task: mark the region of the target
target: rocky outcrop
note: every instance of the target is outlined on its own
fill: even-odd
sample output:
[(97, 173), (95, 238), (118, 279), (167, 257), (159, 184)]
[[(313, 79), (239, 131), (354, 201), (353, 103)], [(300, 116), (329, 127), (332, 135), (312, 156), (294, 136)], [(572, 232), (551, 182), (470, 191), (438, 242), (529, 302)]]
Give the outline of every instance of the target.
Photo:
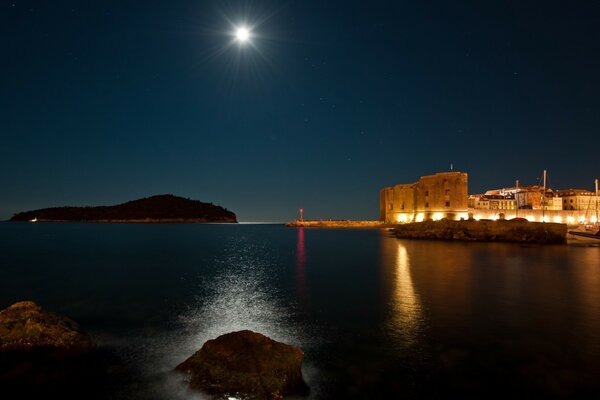
[(0, 312), (0, 350), (26, 350), (44, 347), (66, 350), (87, 350), (95, 347), (91, 337), (80, 329), (79, 325), (72, 320), (46, 311), (32, 301), (22, 301), (14, 304)]
[(44, 310), (33, 302), (25, 301), (14, 304), (0, 312), (0, 397), (10, 399), (49, 398), (74, 399), (106, 399), (106, 389), (111, 383), (110, 368), (117, 361), (112, 356), (98, 349), (89, 335), (82, 330), (77, 323), (70, 319)]
[(477, 220), (455, 221), (443, 219), (438, 221), (429, 221), (414, 223), (402, 224), (393, 229), (394, 234), (399, 238), (418, 239), (432, 239), (474, 241), (494, 241), (528, 243), (547, 244), (560, 244), (566, 242), (567, 224), (549, 223), (540, 223), (517, 220), (500, 220), (496, 221), (486, 220), (475, 221)]
[(207, 341), (194, 355), (176, 367), (177, 371), (189, 374), (189, 383), (192, 388), (202, 390), (214, 395), (239, 394), (256, 399), (280, 399), (285, 395), (304, 390), (306, 387), (302, 379), (301, 368), (304, 353), (300, 348), (275, 341), (263, 335), (247, 330), (222, 335), (215, 339)]

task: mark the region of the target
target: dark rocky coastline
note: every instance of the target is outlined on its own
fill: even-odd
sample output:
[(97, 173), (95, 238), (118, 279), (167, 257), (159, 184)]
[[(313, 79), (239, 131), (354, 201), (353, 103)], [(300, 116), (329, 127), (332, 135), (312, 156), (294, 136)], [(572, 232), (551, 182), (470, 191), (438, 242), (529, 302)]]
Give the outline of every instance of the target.
[(10, 221), (29, 221), (34, 220), (42, 222), (176, 222), (189, 222), (202, 223), (206, 222), (217, 223), (236, 223), (237, 219), (234, 213), (220, 206), (212, 204), (171, 195), (158, 195), (112, 206), (80, 207), (58, 207), (35, 210), (18, 213), (12, 217)]
[(31, 350), (37, 348), (52, 348), (62, 350), (86, 351), (95, 347), (94, 343), (89, 335), (83, 331), (75, 321), (44, 310), (34, 302), (28, 301), (23, 301), (14, 304), (0, 312), (0, 350), (4, 351), (19, 350)]

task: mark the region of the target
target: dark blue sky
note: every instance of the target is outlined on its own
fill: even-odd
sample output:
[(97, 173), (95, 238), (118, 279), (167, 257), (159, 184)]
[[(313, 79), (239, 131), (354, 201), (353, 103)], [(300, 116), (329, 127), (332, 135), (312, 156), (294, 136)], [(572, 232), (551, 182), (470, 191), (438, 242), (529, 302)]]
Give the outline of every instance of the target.
[[(456, 1), (452, 2), (302, 1), (24, 1), (0, 2), (1, 58), (0, 91), (0, 220), (18, 211), (49, 206), (112, 204), (155, 194), (170, 193), (220, 204), (236, 212), (241, 221), (280, 221), (293, 219), (301, 206), (307, 218), (377, 218), (380, 187), (417, 180), (419, 176), (453, 168), (469, 173), (470, 192), (511, 185), (518, 178), (522, 184), (534, 184), (546, 167), (552, 188), (591, 187), (600, 170), (600, 1)], [(253, 46), (230, 46), (232, 25), (244, 21), (254, 26)]]

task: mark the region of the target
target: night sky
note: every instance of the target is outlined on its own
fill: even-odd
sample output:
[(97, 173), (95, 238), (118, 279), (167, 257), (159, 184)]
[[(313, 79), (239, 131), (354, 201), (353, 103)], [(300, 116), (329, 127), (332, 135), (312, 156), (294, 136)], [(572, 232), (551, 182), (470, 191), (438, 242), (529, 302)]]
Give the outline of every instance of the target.
[[(240, 221), (282, 221), (294, 219), (302, 206), (307, 218), (377, 219), (380, 187), (416, 181), (419, 176), (450, 169), (468, 172), (470, 193), (513, 185), (516, 178), (523, 184), (536, 184), (546, 168), (551, 188), (593, 188), (593, 180), (600, 175), (600, 1), (454, 1), (450, 2), (304, 1), (13, 1), (0, 2), (0, 152), (0, 220), (18, 211), (51, 206), (112, 204), (156, 194), (170, 193), (223, 205), (237, 214)], [(232, 30), (244, 23), (252, 28), (251, 44), (233, 43)]]

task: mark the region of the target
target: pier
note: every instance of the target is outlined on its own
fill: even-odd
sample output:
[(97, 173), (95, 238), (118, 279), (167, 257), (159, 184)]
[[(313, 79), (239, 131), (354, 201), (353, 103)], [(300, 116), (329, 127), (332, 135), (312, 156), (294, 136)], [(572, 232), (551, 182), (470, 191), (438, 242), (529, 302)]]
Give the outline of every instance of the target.
[(291, 227), (314, 228), (389, 228), (395, 226), (395, 224), (391, 224), (380, 221), (368, 221), (346, 220), (296, 220), (286, 224), (286, 226)]

